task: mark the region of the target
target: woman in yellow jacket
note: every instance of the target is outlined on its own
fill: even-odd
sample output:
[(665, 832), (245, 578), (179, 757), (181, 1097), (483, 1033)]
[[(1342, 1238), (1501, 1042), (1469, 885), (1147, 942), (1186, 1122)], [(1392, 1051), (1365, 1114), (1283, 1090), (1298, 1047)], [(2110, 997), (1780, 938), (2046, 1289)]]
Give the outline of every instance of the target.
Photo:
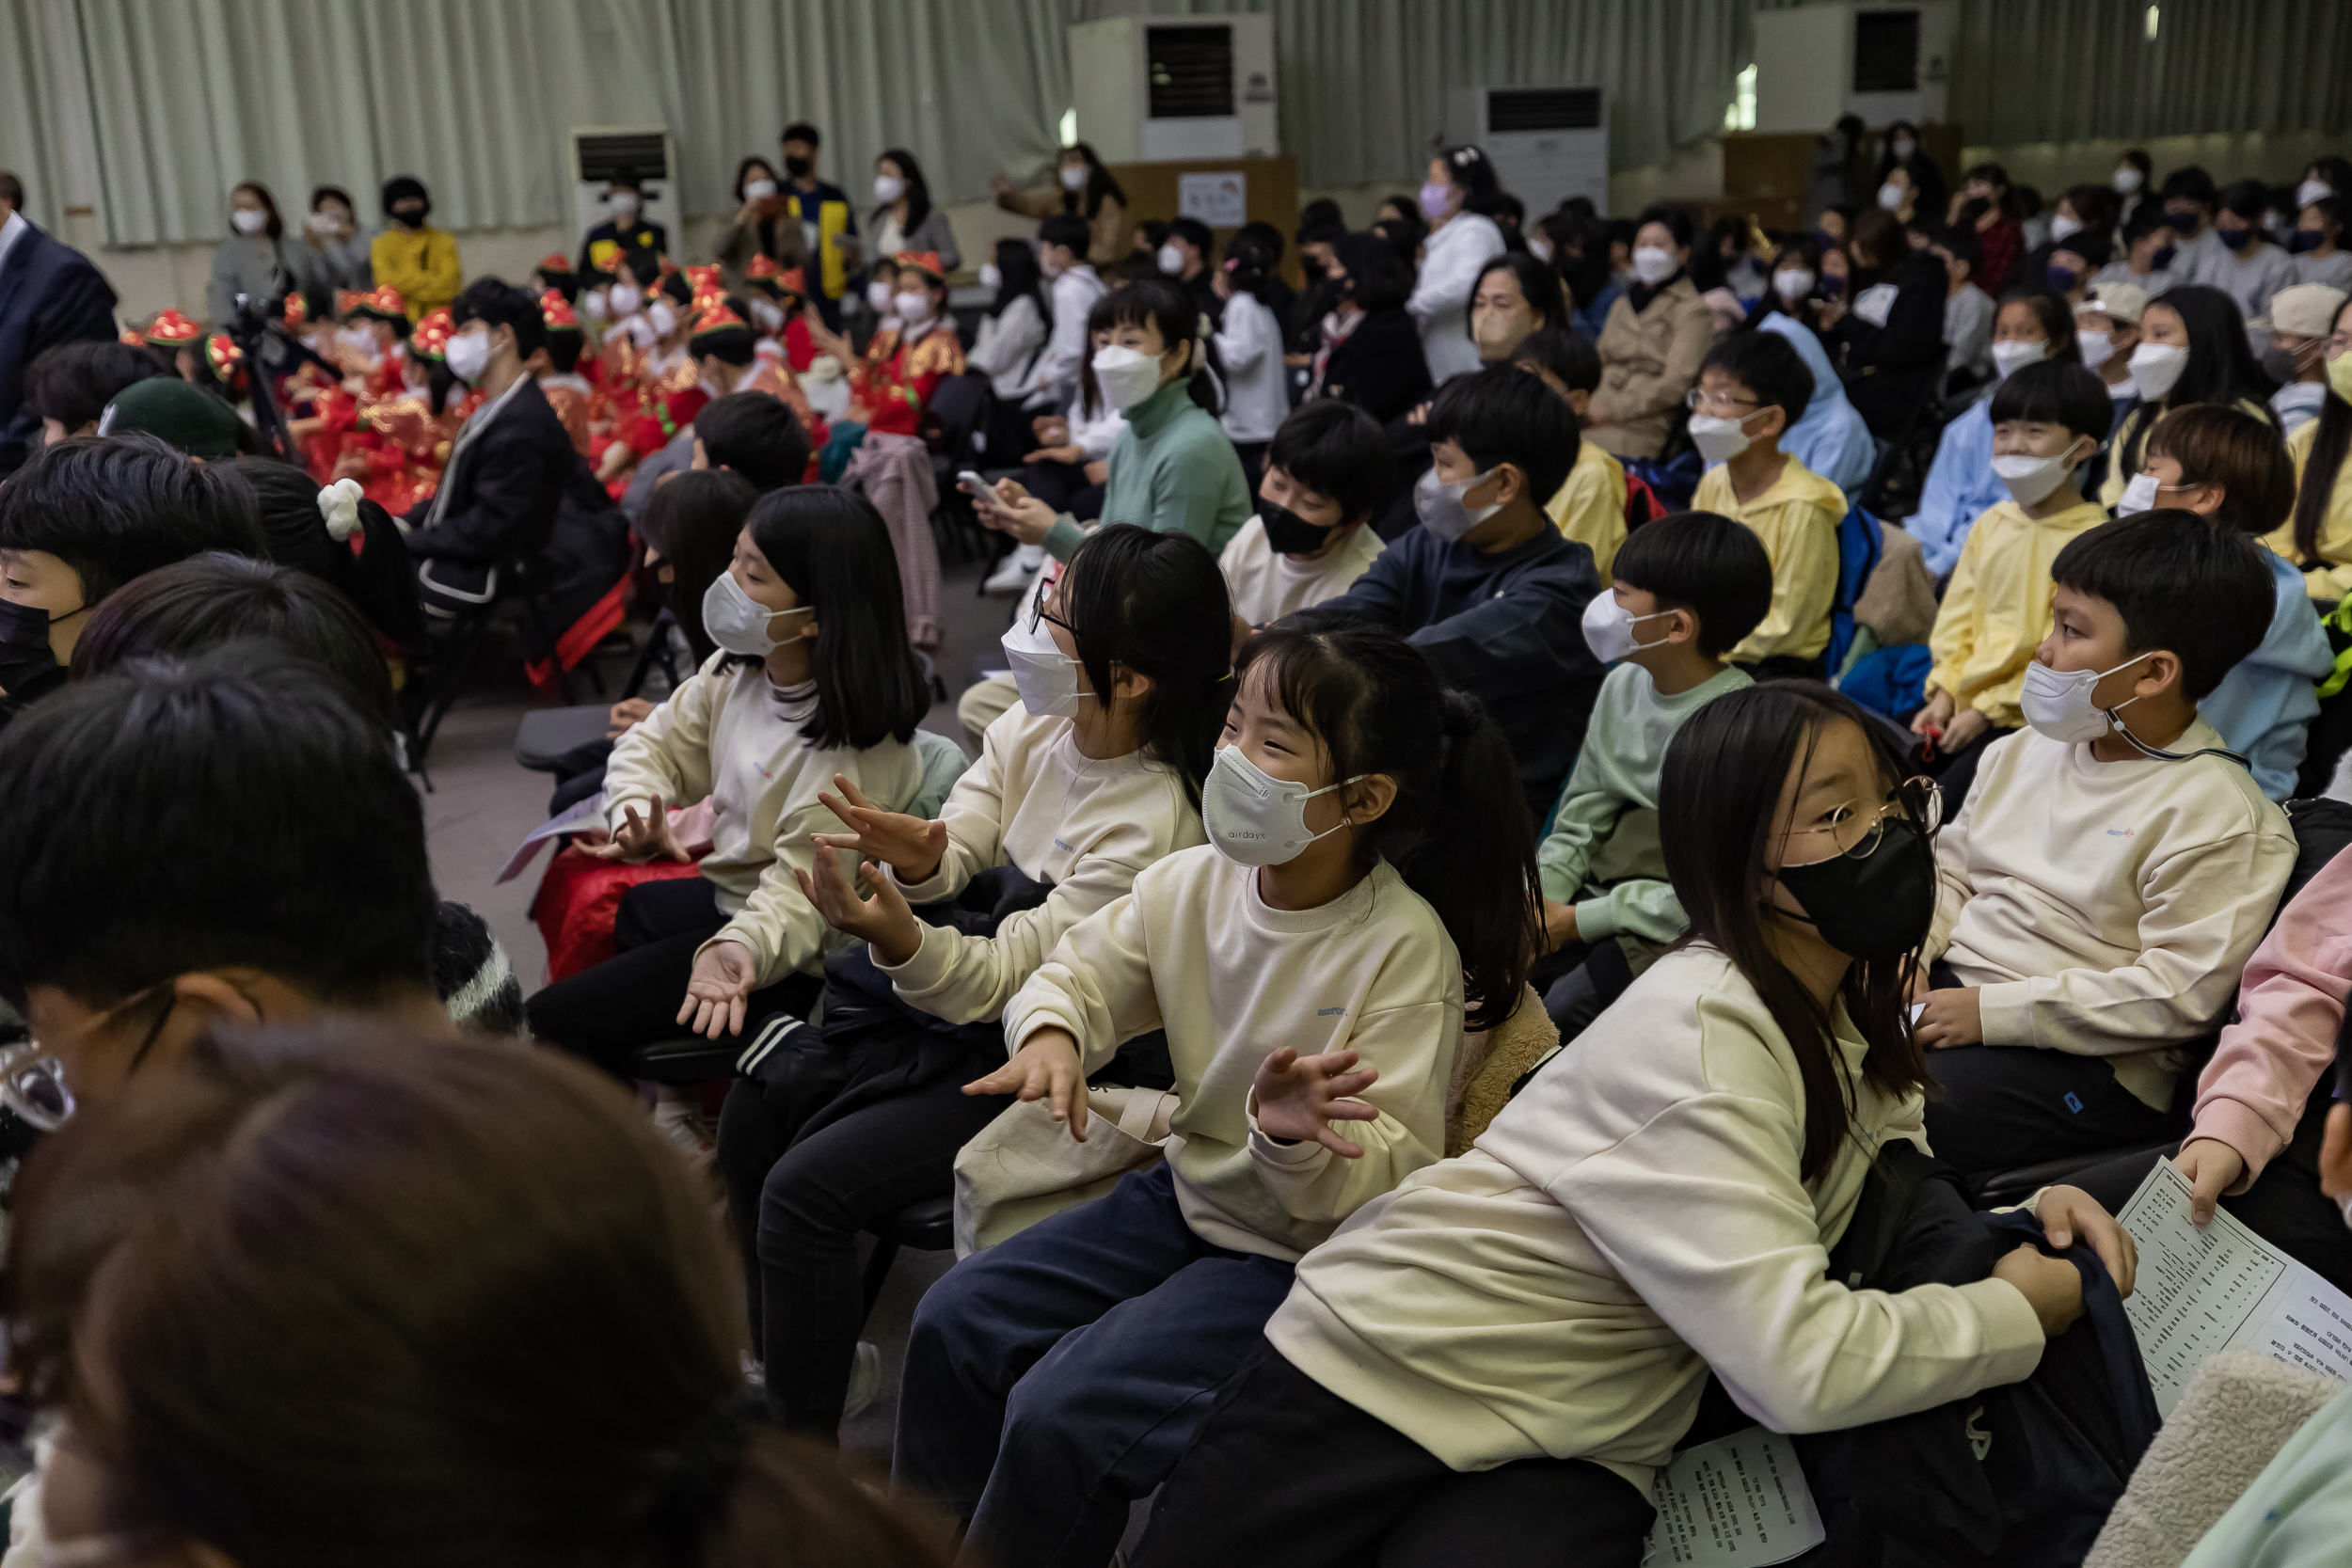
[(454, 235), (425, 224), (432, 204), (422, 182), (406, 175), (392, 178), (383, 186), (382, 206), (391, 225), (373, 238), (371, 246), (371, 261), (376, 284), (393, 286), (405, 299), (411, 323), (453, 302), (464, 280)]
[(2327, 393), (2317, 418), (2302, 425), (2287, 442), (2297, 479), (2297, 498), (2290, 520), (2262, 541), (2272, 550), (2303, 569), (2307, 594), (2316, 602), (2334, 602), (2352, 591), (2352, 464), (2344, 460), (2352, 444), (2352, 303), (2345, 304), (2334, 318), (2331, 336), (2325, 341)]

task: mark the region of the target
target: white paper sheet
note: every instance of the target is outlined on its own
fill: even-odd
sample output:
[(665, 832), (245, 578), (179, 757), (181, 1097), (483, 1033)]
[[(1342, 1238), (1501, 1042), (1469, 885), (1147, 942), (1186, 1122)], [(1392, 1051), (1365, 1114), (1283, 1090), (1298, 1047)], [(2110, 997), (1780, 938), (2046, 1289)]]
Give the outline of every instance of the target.
[(2198, 1365), (2219, 1349), (2253, 1350), (2299, 1367), (2352, 1381), (2352, 1300), (2310, 1270), (2274, 1248), (2219, 1208), (2209, 1226), (2199, 1228), (2188, 1216), (2192, 1187), (2169, 1160), (2161, 1160), (2118, 1217), (2137, 1246), (2136, 1291), (2125, 1303), (2161, 1414), (2169, 1414)]
[(531, 832), (516, 847), (494, 881), (501, 884), (514, 879), (531, 863), (543, 841), (567, 833), (580, 832), (603, 825), (601, 794), (591, 796)]
[(1762, 1568), (1787, 1560), (1823, 1542), (1826, 1534), (1789, 1438), (1758, 1426), (1680, 1452), (1654, 1480), (1653, 1500), (1658, 1512), (1645, 1552), (1645, 1568)]

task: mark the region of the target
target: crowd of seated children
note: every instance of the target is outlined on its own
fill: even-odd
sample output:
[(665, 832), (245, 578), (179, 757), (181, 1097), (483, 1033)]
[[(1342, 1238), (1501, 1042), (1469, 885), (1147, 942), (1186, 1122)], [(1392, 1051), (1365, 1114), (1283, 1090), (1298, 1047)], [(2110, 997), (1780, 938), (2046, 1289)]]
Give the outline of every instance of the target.
[(1327, 607), (1250, 638), (1236, 659), (1230, 712), (1201, 798), (1207, 842), (1142, 869), (1130, 895), (1076, 925), (1005, 1008), (1006, 1063), (969, 1090), (1045, 1100), (1074, 1134), (1086, 1131), (1082, 1079), (1136, 1035), (1164, 1029), (1180, 1102), (1168, 1161), (1126, 1176), (1108, 1196), (1038, 1224), (960, 1265), (918, 1307), (899, 1409), (893, 1481), (971, 1517), (967, 1549), (993, 1561), (1092, 1563), (1110, 1556), (1132, 1502), (1167, 1478), (1210, 1407), (1206, 1393), (1246, 1354), (1290, 1287), (1295, 1263), (1360, 1207), (1443, 1155), (1447, 1087), (1462, 1029), (1491, 1027), (1519, 1005), (1534, 921), (1533, 846), (1502, 735), (1468, 697), (1441, 689), (1432, 665), (1393, 631), (1336, 617)]
[(596, 852), (619, 861), (690, 860), (668, 809), (710, 800), (709, 847), (696, 878), (644, 883), (624, 895), (614, 930), (617, 957), (537, 992), (530, 1004), (533, 1034), (626, 1078), (631, 1051), (689, 1030), (715, 1038), (769, 1011), (804, 1014), (817, 996), (833, 935), (789, 877), (815, 854), (809, 835), (833, 820), (818, 795), (844, 776), (893, 810), (914, 800), (922, 767), (909, 741), (930, 698), (906, 633), (896, 562), (883, 523), (865, 499), (827, 486), (794, 486), (765, 496), (748, 515), (727, 571), (714, 579), (703, 601), (704, 628), (721, 651), (650, 715), (618, 738), (607, 766), (602, 805), (611, 840)]
[[(1255, 1349), (1226, 1380), (1192, 1448), (1166, 1482), (1135, 1561), (1146, 1565), (1277, 1559), (1300, 1564), (1505, 1562), (1636, 1562), (1652, 1522), (1648, 1485), (1690, 1423), (1710, 1368), (1743, 1408), (1777, 1431), (1828, 1431), (1919, 1410), (2024, 1376), (2080, 1310), (2079, 1275), (2027, 1246), (2002, 1257), (1989, 1279), (1890, 1292), (1851, 1291), (1825, 1267), (1882, 1143), (1918, 1137), (1926, 1066), (1902, 1020), (1912, 958), (1932, 917), (1932, 788), (1905, 785), (1903, 763), (1860, 709), (1817, 685), (1775, 680), (1708, 702), (1673, 737), (1660, 781), (1661, 838), (1694, 939), (1651, 967), (1613, 1007), (1539, 1069), (1468, 1153), (1415, 1171), (1304, 1257)], [(2052, 1237), (2093, 1244), (2129, 1289), (2130, 1242), (2086, 1196), (2056, 1186), (2038, 1200)]]
[(1373, 512), (1387, 501), (1393, 465), (1386, 434), (1361, 409), (1339, 400), (1324, 399), (1305, 403), (1283, 419), (1267, 450), (1264, 476), (1257, 484), (1257, 511), (1226, 546), (1217, 561), (1230, 593), (1233, 618), (1244, 627), (1257, 627), (1344, 593), (1383, 551), (1383, 542), (1370, 525)]
[(1779, 335), (1738, 333), (1708, 351), (1691, 398), (1691, 438), (1708, 466), (1692, 498), (1692, 508), (1730, 517), (1756, 533), (1772, 563), (1773, 589), (1771, 605), (1762, 621), (1730, 651), (1732, 661), (1764, 675), (1821, 676), (1838, 574), (1838, 530), (1848, 504), (1841, 490), (1778, 448), (1778, 437), (1804, 413), (1814, 379), (1795, 349)]
[(1713, 698), (1754, 683), (1724, 657), (1766, 615), (1773, 594), (1771, 558), (1752, 530), (1712, 513), (1692, 512), (1652, 520), (1628, 539), (1613, 588), (1597, 594), (1585, 609), (1584, 636), (1596, 657), (1610, 665), (1575, 764), (1537, 853), (1544, 922), (1537, 982), (1548, 1012), (1565, 1038), (1572, 1038), (1688, 926), (1665, 872), (1658, 818), (1658, 779), (1666, 749), (1681, 724)]
[(1440, 388), (1425, 418), (1433, 465), (1414, 487), (1419, 524), (1388, 545), (1346, 591), (1322, 607), (1366, 616), (1408, 638), (1444, 684), (1476, 697), (1509, 739), (1531, 823), (1546, 818), (1572, 765), (1602, 673), (1578, 628), (1598, 584), (1588, 547), (1563, 537), (1542, 508), (1572, 470), (1580, 440), (1572, 410), (1535, 376), (1502, 364), (1459, 376)]
[[(862, 943), (829, 964), (820, 1048), (781, 1032), (749, 1037), (758, 1069), (733, 1085), (718, 1144), (743, 1253), (770, 1407), (784, 1423), (830, 1442), (844, 1415), (873, 1398), (880, 1359), (857, 1341), (866, 1309), (856, 1252), (860, 1230), (910, 1204), (948, 1195), (955, 1153), (1010, 1103), (964, 1090), (1005, 1062), (1007, 1006), (1072, 928), (1124, 896), (1144, 870), (1203, 841), (1199, 795), (1230, 692), (1231, 612), (1216, 564), (1191, 538), (1114, 524), (1087, 538), (1049, 591), (1003, 638), (1022, 701), (988, 727), (980, 759), (956, 782), (935, 821), (890, 808), (845, 777), (818, 797), (831, 819), (818, 824), (816, 866), (800, 874), (798, 893), (833, 929)], [(848, 851), (871, 892), (861, 896), (828, 850)]]
[(1984, 750), (2024, 724), (2019, 701), (2028, 666), (2050, 629), (2051, 562), (2072, 539), (2109, 519), (2104, 509), (2083, 498), (2074, 476), (2102, 447), (2112, 419), (2109, 400), (2091, 372), (2070, 362), (2034, 362), (2002, 378), (1987, 405), (1994, 434), (1993, 473), (2008, 496), (1971, 523), (1942, 599), (1929, 643), (1935, 660), (1926, 679), (1923, 705), (1908, 722), (1923, 739), (1929, 764), (1954, 802), (1964, 800)]
[(1924, 955), (1935, 967), (1915, 1028), (1941, 1093), (1926, 1110), (1931, 1148), (1964, 1171), (1995, 1171), (2178, 1135), (2175, 1089), (2186, 1048), (2208, 1037), (2227, 1011), (2245, 963), (2272, 918), (2296, 853), (2287, 818), (2195, 707), (2262, 641), (2276, 614), (2272, 577), (2251, 539), (2181, 510), (2142, 513), (2077, 535), (2053, 562), (2053, 628), (2026, 672), (2019, 701), (2027, 728), (1987, 748), (1971, 791), (1935, 846), (1940, 897)]

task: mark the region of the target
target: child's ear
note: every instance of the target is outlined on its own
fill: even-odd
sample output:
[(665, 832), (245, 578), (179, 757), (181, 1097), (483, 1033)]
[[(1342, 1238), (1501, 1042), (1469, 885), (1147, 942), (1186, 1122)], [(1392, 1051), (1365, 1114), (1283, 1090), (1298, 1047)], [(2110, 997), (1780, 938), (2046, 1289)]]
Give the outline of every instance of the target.
[(1694, 644), (1700, 631), (1699, 619), (1695, 612), (1685, 607), (1671, 607), (1667, 629), (1667, 641), (1678, 644)]
[(1765, 405), (1770, 417), (1762, 420), (1763, 428), (1755, 433), (1755, 439), (1758, 442), (1775, 441), (1779, 436), (1786, 433), (1790, 421), (1785, 405), (1775, 404)]
[(2153, 698), (2169, 690), (2180, 689), (2185, 674), (2183, 663), (2178, 656), (2168, 650), (2156, 650), (2137, 657), (2145, 660), (2142, 673), (2135, 684), (2134, 694), (2141, 698)]
[(1363, 827), (1380, 818), (1394, 803), (1398, 791), (1395, 780), (1387, 773), (1371, 775), (1346, 786), (1341, 796), (1347, 821), (1356, 827)]
[(1586, 419), (1591, 392), (1584, 388), (1572, 388), (1567, 393), (1567, 401), (1572, 411), (1581, 422)]

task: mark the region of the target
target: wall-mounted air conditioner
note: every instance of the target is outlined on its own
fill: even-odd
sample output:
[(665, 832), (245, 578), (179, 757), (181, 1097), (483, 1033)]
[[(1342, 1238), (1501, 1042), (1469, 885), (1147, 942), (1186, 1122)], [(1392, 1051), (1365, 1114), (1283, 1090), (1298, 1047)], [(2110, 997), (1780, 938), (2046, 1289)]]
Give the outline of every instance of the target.
[(1586, 196), (1601, 213), (1609, 210), (1609, 140), (1605, 95), (1599, 87), (1522, 87), (1459, 89), (1448, 94), (1448, 144), (1473, 143), (1485, 148), (1503, 189), (1521, 199), (1531, 222), (1571, 196)]
[(613, 215), (605, 198), (608, 182), (622, 171), (631, 172), (644, 183), (640, 211), (644, 219), (668, 227), (674, 245), (681, 241), (677, 204), (671, 198), (672, 142), (666, 126), (591, 126), (568, 130), (568, 167), (574, 177), (575, 232), (583, 236), (589, 229)]
[(1077, 132), (1107, 165), (1268, 156), (1278, 151), (1272, 19), (1263, 14), (1173, 22), (1128, 17), (1071, 25), (1068, 31)]
[(1903, 119), (1918, 124), (1941, 123), (1946, 118), (1955, 8), (1947, 0), (1922, 0), (1913, 5), (1823, 4), (1756, 12), (1755, 23), (1757, 79), (1756, 129), (1760, 132), (1823, 131), (1849, 111), (1875, 129)]

